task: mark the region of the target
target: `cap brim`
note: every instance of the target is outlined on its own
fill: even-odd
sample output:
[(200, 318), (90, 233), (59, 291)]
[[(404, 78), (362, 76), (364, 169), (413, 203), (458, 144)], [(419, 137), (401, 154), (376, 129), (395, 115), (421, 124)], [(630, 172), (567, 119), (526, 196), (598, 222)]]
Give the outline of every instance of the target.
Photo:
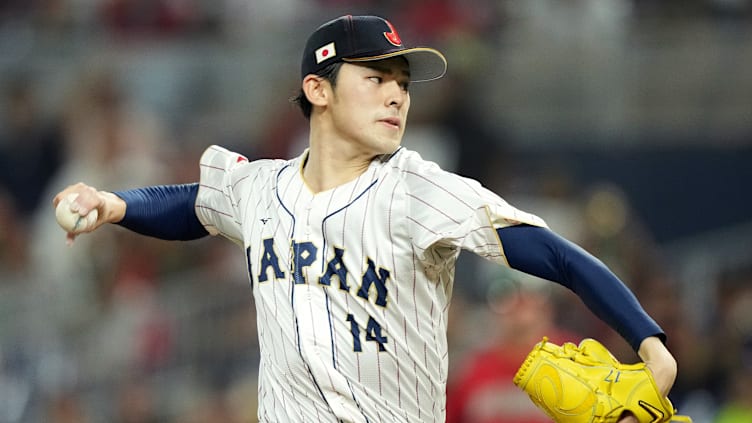
[(438, 79), (445, 75), (447, 68), (447, 63), (446, 59), (441, 52), (432, 48), (424, 47), (414, 47), (375, 56), (371, 56), (354, 58), (344, 58), (343, 61), (348, 62), (363, 62), (381, 60), (400, 56), (404, 56), (408, 62), (410, 67), (410, 78), (411, 82), (423, 82)]

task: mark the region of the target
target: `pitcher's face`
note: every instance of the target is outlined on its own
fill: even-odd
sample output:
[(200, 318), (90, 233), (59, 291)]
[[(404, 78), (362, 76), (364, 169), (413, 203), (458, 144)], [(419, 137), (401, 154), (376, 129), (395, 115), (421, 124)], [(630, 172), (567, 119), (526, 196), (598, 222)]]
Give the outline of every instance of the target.
[(364, 62), (356, 64), (344, 63), (340, 70), (331, 100), (327, 106), (331, 112), (332, 128), (343, 138), (350, 140), (363, 149), (372, 151), (374, 155), (393, 153), (400, 145), (405, 129), (410, 102), (408, 87), (410, 81), (409, 66), (404, 58), (397, 57), (376, 61)]

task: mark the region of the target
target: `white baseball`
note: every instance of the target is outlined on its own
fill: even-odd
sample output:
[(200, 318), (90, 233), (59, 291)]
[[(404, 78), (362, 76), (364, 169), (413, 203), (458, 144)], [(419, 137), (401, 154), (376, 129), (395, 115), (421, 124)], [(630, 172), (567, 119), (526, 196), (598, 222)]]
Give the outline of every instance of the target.
[(80, 215), (78, 211), (73, 211), (71, 208), (73, 202), (78, 197), (78, 193), (71, 193), (61, 200), (57, 206), (55, 212), (56, 219), (58, 223), (66, 232), (73, 233), (82, 233), (94, 226), (98, 218), (98, 211), (94, 208), (84, 216)]

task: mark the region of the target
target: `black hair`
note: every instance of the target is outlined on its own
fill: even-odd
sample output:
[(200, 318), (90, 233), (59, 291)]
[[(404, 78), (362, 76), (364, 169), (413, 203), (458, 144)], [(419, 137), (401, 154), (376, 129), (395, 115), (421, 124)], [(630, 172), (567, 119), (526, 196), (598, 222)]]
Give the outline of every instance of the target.
[[(329, 81), (333, 88), (336, 86), (337, 77), (343, 62), (336, 62), (321, 69), (321, 70), (315, 74)], [(291, 102), (297, 104), (306, 119), (310, 119), (312, 112), (313, 106), (306, 96), (302, 88), (298, 94), (290, 99)]]

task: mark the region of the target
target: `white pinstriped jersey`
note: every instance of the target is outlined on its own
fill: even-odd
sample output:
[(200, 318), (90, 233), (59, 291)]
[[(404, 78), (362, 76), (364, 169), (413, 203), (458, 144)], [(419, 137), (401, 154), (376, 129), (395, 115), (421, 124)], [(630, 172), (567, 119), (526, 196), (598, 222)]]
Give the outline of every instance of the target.
[(544, 227), (545, 223), (537, 217), (518, 210), (476, 182), (445, 171), (403, 147), (387, 160), (374, 160), (366, 171), (356, 179), (328, 191), (313, 194), (302, 180), (302, 164), (308, 152), (293, 160), (261, 160), (248, 162), (244, 157), (213, 145), (203, 155), (196, 213), (209, 232), (229, 238), (244, 248), (258, 315), (258, 331), (261, 354), (259, 381), (259, 420), (266, 422), (443, 422), (445, 418), (445, 392), (448, 357), (446, 333), (448, 308), (452, 294), (454, 267), (461, 248), (501, 264), (507, 263), (495, 229), (523, 222)]

